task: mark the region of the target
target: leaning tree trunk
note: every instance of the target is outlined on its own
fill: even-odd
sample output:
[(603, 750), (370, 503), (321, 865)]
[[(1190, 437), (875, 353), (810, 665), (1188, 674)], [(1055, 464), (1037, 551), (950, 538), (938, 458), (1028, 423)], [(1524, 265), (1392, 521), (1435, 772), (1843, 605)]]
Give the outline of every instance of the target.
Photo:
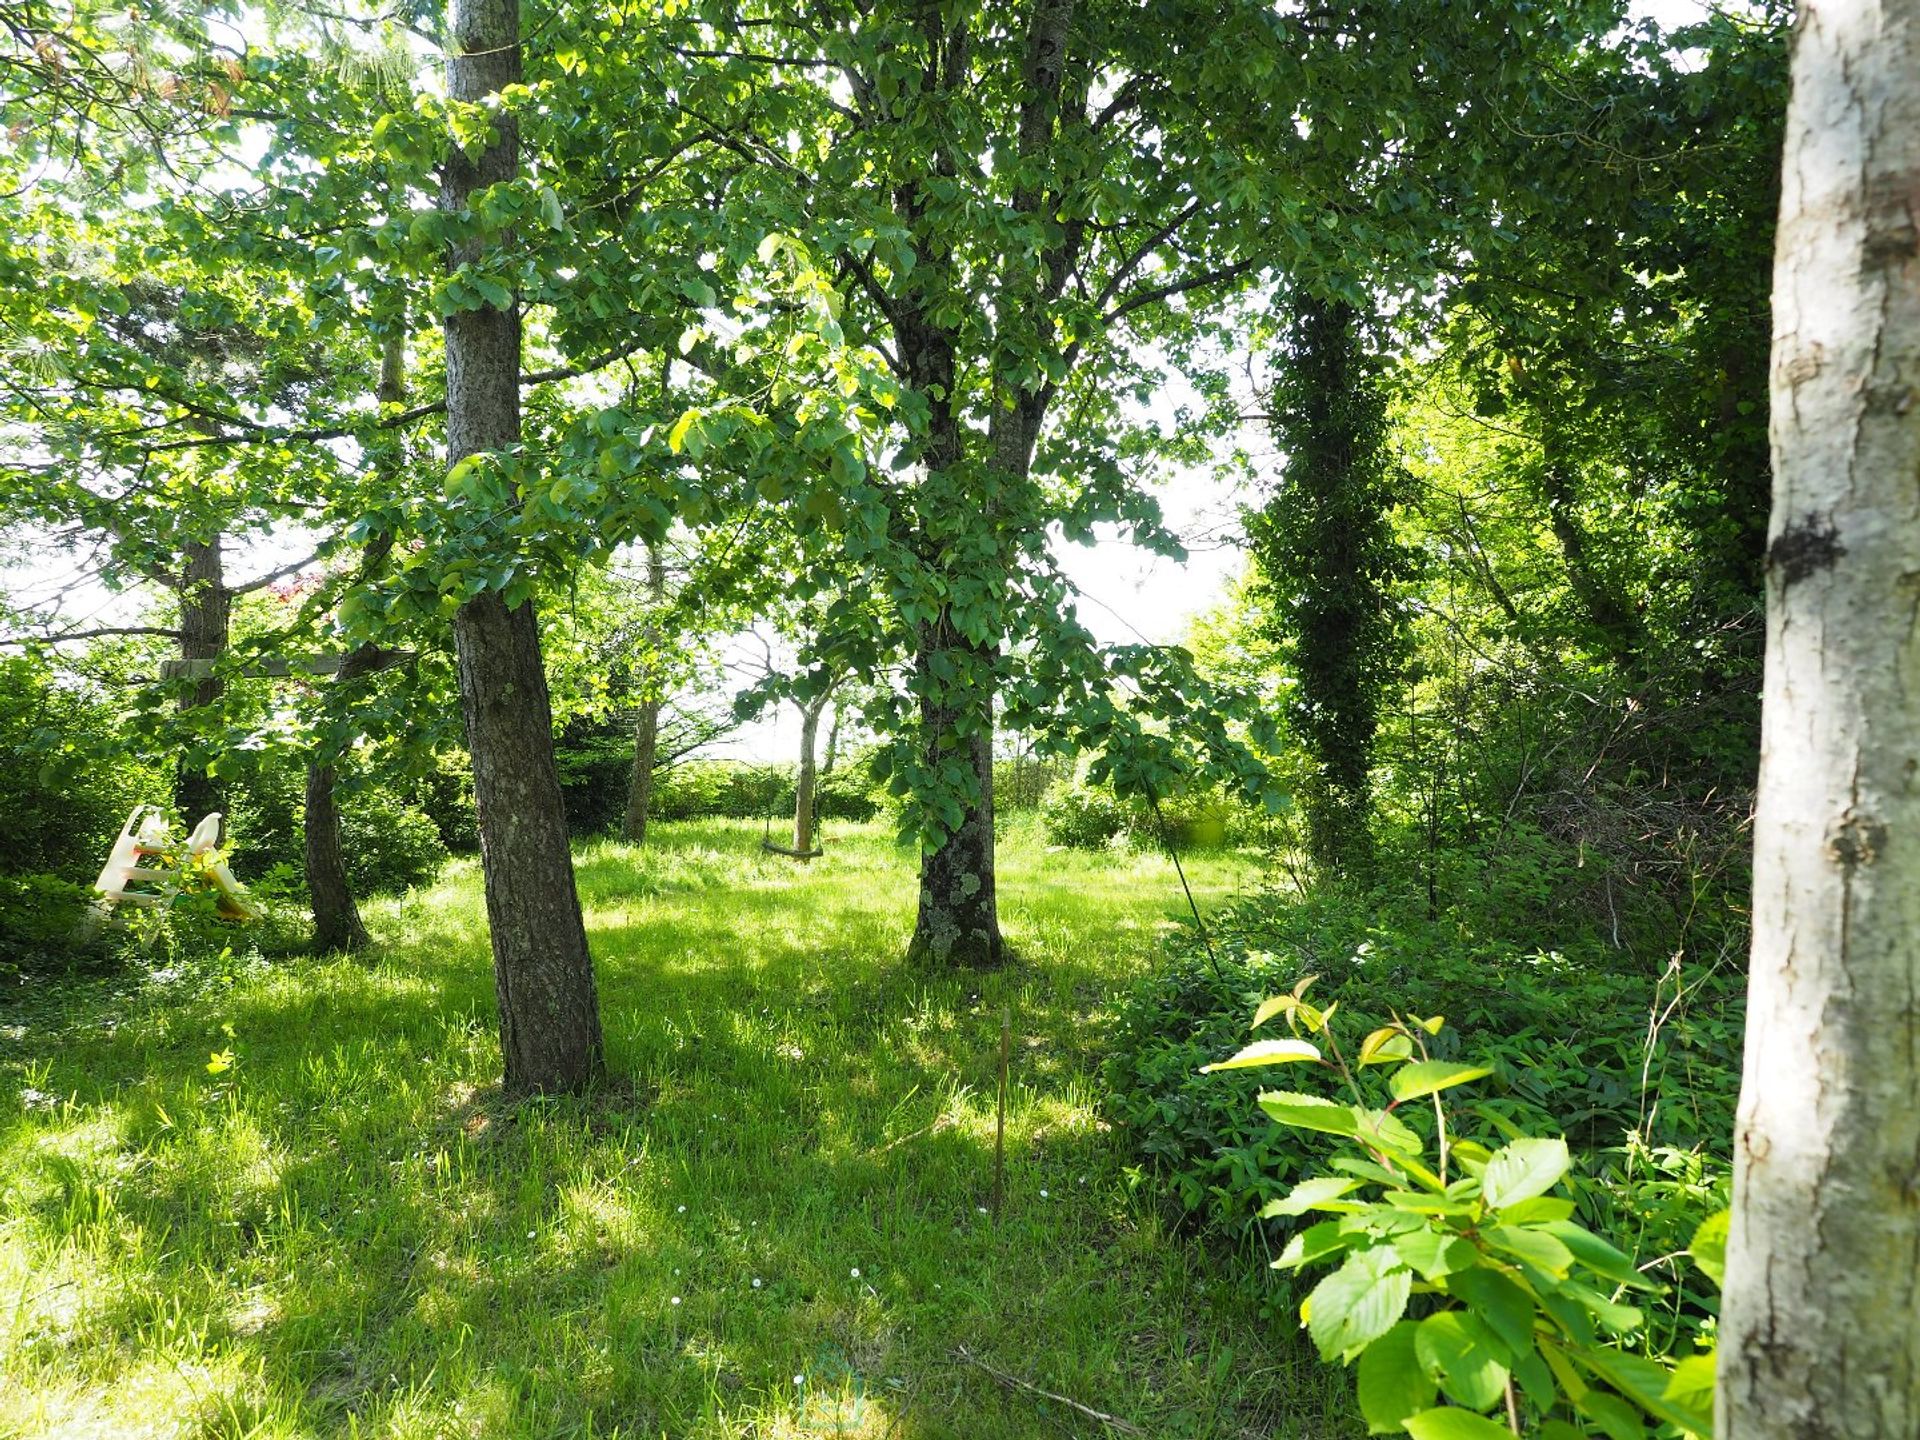
[[(661, 679), (656, 655), (642, 675), (642, 696), (635, 727), (635, 743), (627, 803), (622, 825), (622, 838), (636, 845), (644, 843), (649, 818), (658, 753), (658, 729), (662, 705), (659, 690)], [(666, 592), (666, 572), (664, 560), (653, 543), (647, 542), (648, 587), (651, 600), (656, 608), (664, 601)], [(659, 636), (654, 632), (649, 638), (657, 645)]]
[(935, 668), (948, 669), (954, 664), (951, 653), (942, 655), (937, 638), (925, 641), (915, 663), (927, 688), (920, 703), (926, 762), (931, 769), (947, 765), (956, 755), (971, 772), (975, 798), (963, 807), (961, 823), (937, 845), (923, 851), (915, 931), (909, 947), (914, 959), (943, 965), (988, 968), (1002, 963), (1004, 950), (997, 914), (994, 838), (991, 695), (984, 698), (985, 712), (966, 736), (957, 734), (962, 713), (950, 697), (950, 687), (933, 679)]
[(1906, 1440), (1920, 1434), (1920, 1328), (1914, 1310), (1920, 1266), (1920, 1012), (1920, 626), (1920, 208), (1920, 0), (1807, 0), (1798, 18), (1775, 268), (1772, 410), (1774, 497), (1767, 557), (1769, 616), (1755, 855), (1754, 933), (1745, 1061), (1736, 1137), (1734, 1211), (1720, 1332), (1717, 1433), (1729, 1440)]
[[(312, 948), (318, 953), (361, 950), (371, 942), (359, 913), (345, 863), (340, 816), (334, 793), (336, 774), (332, 760), (315, 760), (308, 765), (303, 826), (305, 871), (313, 920)], [(405, 403), (405, 318), (396, 318), (383, 340), (380, 373), (375, 395), (382, 407), (397, 407)], [(370, 640), (343, 657), (334, 684), (343, 688), (386, 664), (386, 652)], [(383, 567), (395, 541), (390, 531), (371, 539), (361, 566), (362, 579), (369, 579)], [(376, 474), (393, 490), (401, 479), (398, 441), (388, 445), (376, 460)], [(350, 688), (337, 693), (351, 695)]]
[[(462, 603), (453, 618), (461, 697), (471, 757), (507, 1088), (518, 1091), (573, 1091), (591, 1082), (603, 1069), (603, 1048), (594, 975), (574, 880), (552, 740), (551, 712), (535, 613), (530, 600), (509, 608), (500, 591), (490, 590)], [(519, 443), (520, 322), (516, 303), (452, 312), (445, 324), (448, 465), (479, 452), (502, 452)], [(448, 92), (455, 101), (483, 102), (520, 79), (518, 0), (452, 0)], [(464, 211), (473, 193), (515, 179), (519, 169), (516, 125), (510, 111), (498, 110), (493, 118), (497, 138), (473, 161), (456, 148), (446, 160), (443, 207), (452, 216)], [(477, 237), (455, 245), (451, 263), (486, 263), (489, 247)]]
[[(184, 548), (185, 561), (178, 590), (179, 608), (180, 658), (185, 661), (217, 661), (229, 646), (233, 596), (225, 581), (221, 536), (216, 534), (209, 540), (188, 542)], [(225, 811), (222, 788), (204, 766), (183, 758), (176, 768), (173, 799), (186, 825), (194, 826), (208, 813)], [(179, 713), (187, 719), (193, 711), (218, 703), (224, 682), (212, 671), (192, 682), (192, 689), (180, 700)]]

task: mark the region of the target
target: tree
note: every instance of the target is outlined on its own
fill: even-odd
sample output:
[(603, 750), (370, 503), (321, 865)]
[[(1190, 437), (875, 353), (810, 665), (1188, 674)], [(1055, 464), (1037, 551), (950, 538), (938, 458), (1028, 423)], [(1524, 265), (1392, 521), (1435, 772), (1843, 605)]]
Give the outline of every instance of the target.
[(1774, 496), (1766, 558), (1769, 615), (1755, 850), (1754, 931), (1744, 1071), (1736, 1131), (1734, 1204), (1720, 1335), (1716, 1432), (1729, 1440), (1892, 1440), (1920, 1433), (1920, 1327), (1913, 1322), (1913, 1284), (1920, 1267), (1914, 1156), (1920, 1152), (1920, 1054), (1914, 1043), (1920, 972), (1920, 707), (1914, 577), (1920, 562), (1920, 410), (1911, 397), (1920, 359), (1920, 2), (1901, 0), (1874, 6), (1810, 0), (1797, 21), (1774, 278), (1773, 420)]
[[(567, 828), (553, 751), (551, 710), (533, 601), (524, 584), (511, 602), (503, 589), (487, 588), (462, 602), (453, 617), (461, 696), (471, 754), (506, 1080), (509, 1090), (544, 1092), (580, 1089), (597, 1078), (605, 1065), (595, 980), (574, 880)], [(510, 462), (520, 439), (521, 336), (518, 303), (510, 293), (498, 299), (477, 285), (476, 304), (449, 312), (445, 322), (447, 455), (450, 471)], [(484, 107), (520, 81), (519, 0), (452, 0), (447, 92), (454, 102)], [(494, 109), (483, 143), (447, 157), (442, 208), (463, 235), (451, 251), (452, 266), (486, 265), (487, 247), (508, 241), (474, 212), (492, 187), (511, 186), (520, 171), (515, 119), (509, 108)]]
[(1282, 374), (1272, 399), (1273, 426), (1286, 457), (1283, 481), (1266, 508), (1248, 517), (1248, 539), (1265, 592), (1266, 612), (1297, 683), (1288, 710), (1292, 727), (1317, 767), (1306, 795), (1309, 849), (1316, 866), (1364, 882), (1371, 871), (1370, 774), (1381, 707), (1393, 684), (1402, 635), (1391, 587), (1404, 564), (1387, 512), (1396, 499), (1394, 468), (1386, 447), (1386, 403), (1377, 360), (1368, 353), (1359, 315), (1350, 305), (1306, 294), (1295, 298)]

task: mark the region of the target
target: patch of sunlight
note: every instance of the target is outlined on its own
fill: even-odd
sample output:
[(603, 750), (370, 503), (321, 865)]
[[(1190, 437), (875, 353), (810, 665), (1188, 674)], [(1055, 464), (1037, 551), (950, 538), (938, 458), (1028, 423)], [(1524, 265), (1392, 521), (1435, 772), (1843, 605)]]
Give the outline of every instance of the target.
[(635, 1206), (631, 1194), (620, 1192), (611, 1181), (567, 1186), (560, 1196), (560, 1211), (569, 1232), (574, 1232), (589, 1245), (610, 1245), (637, 1249), (650, 1233), (650, 1227)]
[(885, 1396), (874, 1395), (856, 1378), (832, 1385), (804, 1384), (794, 1387), (800, 1398), (784, 1411), (762, 1417), (753, 1432), (775, 1440), (818, 1440), (822, 1437), (846, 1437), (850, 1440), (872, 1440), (897, 1434), (902, 1417)]
[(120, 1372), (110, 1390), (72, 1386), (49, 1387), (31, 1395), (17, 1391), (0, 1403), (0, 1432), (40, 1437), (44, 1440), (181, 1440), (217, 1432), (223, 1419), (260, 1404), (264, 1390), (252, 1368), (238, 1356), (206, 1357), (191, 1360), (151, 1355), (140, 1367)]

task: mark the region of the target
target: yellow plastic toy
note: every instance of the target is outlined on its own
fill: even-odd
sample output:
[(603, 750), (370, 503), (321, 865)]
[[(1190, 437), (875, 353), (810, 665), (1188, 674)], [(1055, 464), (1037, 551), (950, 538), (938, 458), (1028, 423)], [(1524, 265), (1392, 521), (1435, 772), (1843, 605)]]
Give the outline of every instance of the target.
[(158, 907), (168, 904), (182, 890), (184, 874), (190, 869), (203, 876), (216, 892), (218, 914), (224, 919), (240, 922), (257, 920), (261, 913), (221, 857), (218, 846), (222, 816), (218, 811), (205, 816), (187, 839), (183, 849), (175, 843), (172, 828), (158, 809), (144, 804), (132, 810), (97, 881), (101, 910), (109, 915), (120, 906)]

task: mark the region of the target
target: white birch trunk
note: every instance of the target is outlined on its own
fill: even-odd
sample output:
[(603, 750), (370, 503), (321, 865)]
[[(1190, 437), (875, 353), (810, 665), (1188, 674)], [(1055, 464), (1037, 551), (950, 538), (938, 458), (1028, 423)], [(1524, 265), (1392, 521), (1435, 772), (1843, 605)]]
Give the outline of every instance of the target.
[(1920, 0), (1809, 0), (1798, 17), (1775, 273), (1772, 409), (1775, 490), (1768, 549), (1769, 624), (1755, 858), (1754, 939), (1745, 1065), (1736, 1139), (1735, 1205), (1722, 1324), (1717, 1429), (1723, 1440), (1909, 1440), (1920, 1435), (1920, 847), (1920, 183)]

